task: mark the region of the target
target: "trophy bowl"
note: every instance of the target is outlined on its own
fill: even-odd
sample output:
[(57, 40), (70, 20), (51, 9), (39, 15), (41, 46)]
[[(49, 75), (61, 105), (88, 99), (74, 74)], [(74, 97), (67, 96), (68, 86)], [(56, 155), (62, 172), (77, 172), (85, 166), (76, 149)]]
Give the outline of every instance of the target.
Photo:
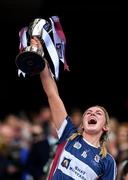
[(38, 74), (43, 70), (45, 66), (45, 62), (43, 58), (44, 54), (43, 56), (43, 51), (40, 50), (35, 47), (30, 46), (28, 47), (27, 47), (25, 51), (17, 55), (15, 62), (18, 68), (22, 71), (28, 75), (31, 75), (29, 76), (33, 75)]

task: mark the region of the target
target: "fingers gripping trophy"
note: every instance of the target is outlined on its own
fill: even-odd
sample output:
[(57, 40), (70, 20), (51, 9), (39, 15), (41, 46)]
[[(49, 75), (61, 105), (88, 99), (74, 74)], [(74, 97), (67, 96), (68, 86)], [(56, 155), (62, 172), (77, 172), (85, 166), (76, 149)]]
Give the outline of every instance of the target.
[(46, 51), (49, 56), (54, 68), (55, 69), (51, 71), (57, 80), (59, 76), (59, 65), (61, 60), (64, 64), (64, 69), (65, 69), (69, 70), (65, 57), (65, 53), (66, 39), (61, 25), (58, 16), (52, 16), (47, 20), (39, 18), (35, 19), (30, 23), (28, 27), (23, 27), (19, 32), (20, 45), (19, 46), (19, 53), (16, 57), (15, 62), (18, 68), (18, 75), (22, 74), (23, 76), (27, 75), (31, 76), (37, 74), (38, 74), (44, 69), (46, 61), (45, 53)]

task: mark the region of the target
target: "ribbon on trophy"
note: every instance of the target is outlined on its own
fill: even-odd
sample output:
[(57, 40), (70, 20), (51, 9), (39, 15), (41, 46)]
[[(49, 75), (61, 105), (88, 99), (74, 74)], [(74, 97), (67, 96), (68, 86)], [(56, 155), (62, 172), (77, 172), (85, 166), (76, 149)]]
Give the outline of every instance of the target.
[[(28, 27), (25, 27), (21, 29), (19, 33), (20, 41), (19, 50), (21, 54), (22, 52), (27, 46), (27, 35), (26, 34), (28, 30)], [(23, 76), (24, 77), (25, 77), (25, 73), (19, 69), (18, 70), (18, 75), (19, 77), (21, 73)]]
[(69, 66), (67, 65), (65, 53), (66, 42), (66, 38), (61, 25), (59, 20), (58, 16), (52, 16), (50, 19), (51, 21), (53, 33), (54, 42), (59, 58), (64, 64), (64, 69), (69, 71)]
[[(58, 16), (53, 16), (49, 18), (50, 22), (50, 23), (47, 21), (43, 19), (36, 19), (36, 23), (34, 25), (33, 31), (35, 34), (37, 29), (41, 31), (40, 33), (40, 37), (43, 42), (44, 43), (47, 50), (52, 61), (54, 68), (54, 75), (57, 80), (59, 77), (59, 65), (61, 60), (63, 64), (64, 62), (64, 70), (69, 70), (69, 68), (66, 61), (65, 55), (66, 39), (61, 25)], [(28, 31), (28, 27), (25, 27), (21, 29), (19, 33), (20, 39), (20, 43), (19, 50), (21, 54), (23, 52), (26, 47), (27, 49), (28, 41), (27, 35)], [(25, 75), (25, 73), (21, 70), (19, 68), (18, 73), (18, 75), (23, 74), (24, 77)], [(50, 34), (52, 31), (53, 39), (51, 38)], [(49, 29), (49, 25), (50, 27), (50, 32)]]

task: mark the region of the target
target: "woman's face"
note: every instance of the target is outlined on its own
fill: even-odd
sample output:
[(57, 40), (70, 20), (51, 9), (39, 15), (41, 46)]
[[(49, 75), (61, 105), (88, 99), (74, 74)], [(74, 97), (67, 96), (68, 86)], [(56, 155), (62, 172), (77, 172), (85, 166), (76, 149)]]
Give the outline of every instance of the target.
[(91, 108), (87, 109), (83, 117), (83, 124), (84, 132), (91, 134), (103, 133), (101, 132), (106, 131), (109, 129), (106, 126), (106, 119), (104, 111), (99, 107), (97, 106), (93, 106), (95, 107), (89, 107)]

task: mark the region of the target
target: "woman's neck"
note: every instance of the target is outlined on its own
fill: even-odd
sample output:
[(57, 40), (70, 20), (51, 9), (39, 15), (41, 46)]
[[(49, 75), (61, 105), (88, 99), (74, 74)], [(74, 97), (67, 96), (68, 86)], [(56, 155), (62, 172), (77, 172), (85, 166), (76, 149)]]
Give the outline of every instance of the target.
[(99, 134), (94, 134), (94, 135), (86, 133), (87, 132), (83, 132), (83, 137), (87, 142), (96, 147), (99, 147), (100, 145), (100, 141), (99, 140), (101, 135)]

